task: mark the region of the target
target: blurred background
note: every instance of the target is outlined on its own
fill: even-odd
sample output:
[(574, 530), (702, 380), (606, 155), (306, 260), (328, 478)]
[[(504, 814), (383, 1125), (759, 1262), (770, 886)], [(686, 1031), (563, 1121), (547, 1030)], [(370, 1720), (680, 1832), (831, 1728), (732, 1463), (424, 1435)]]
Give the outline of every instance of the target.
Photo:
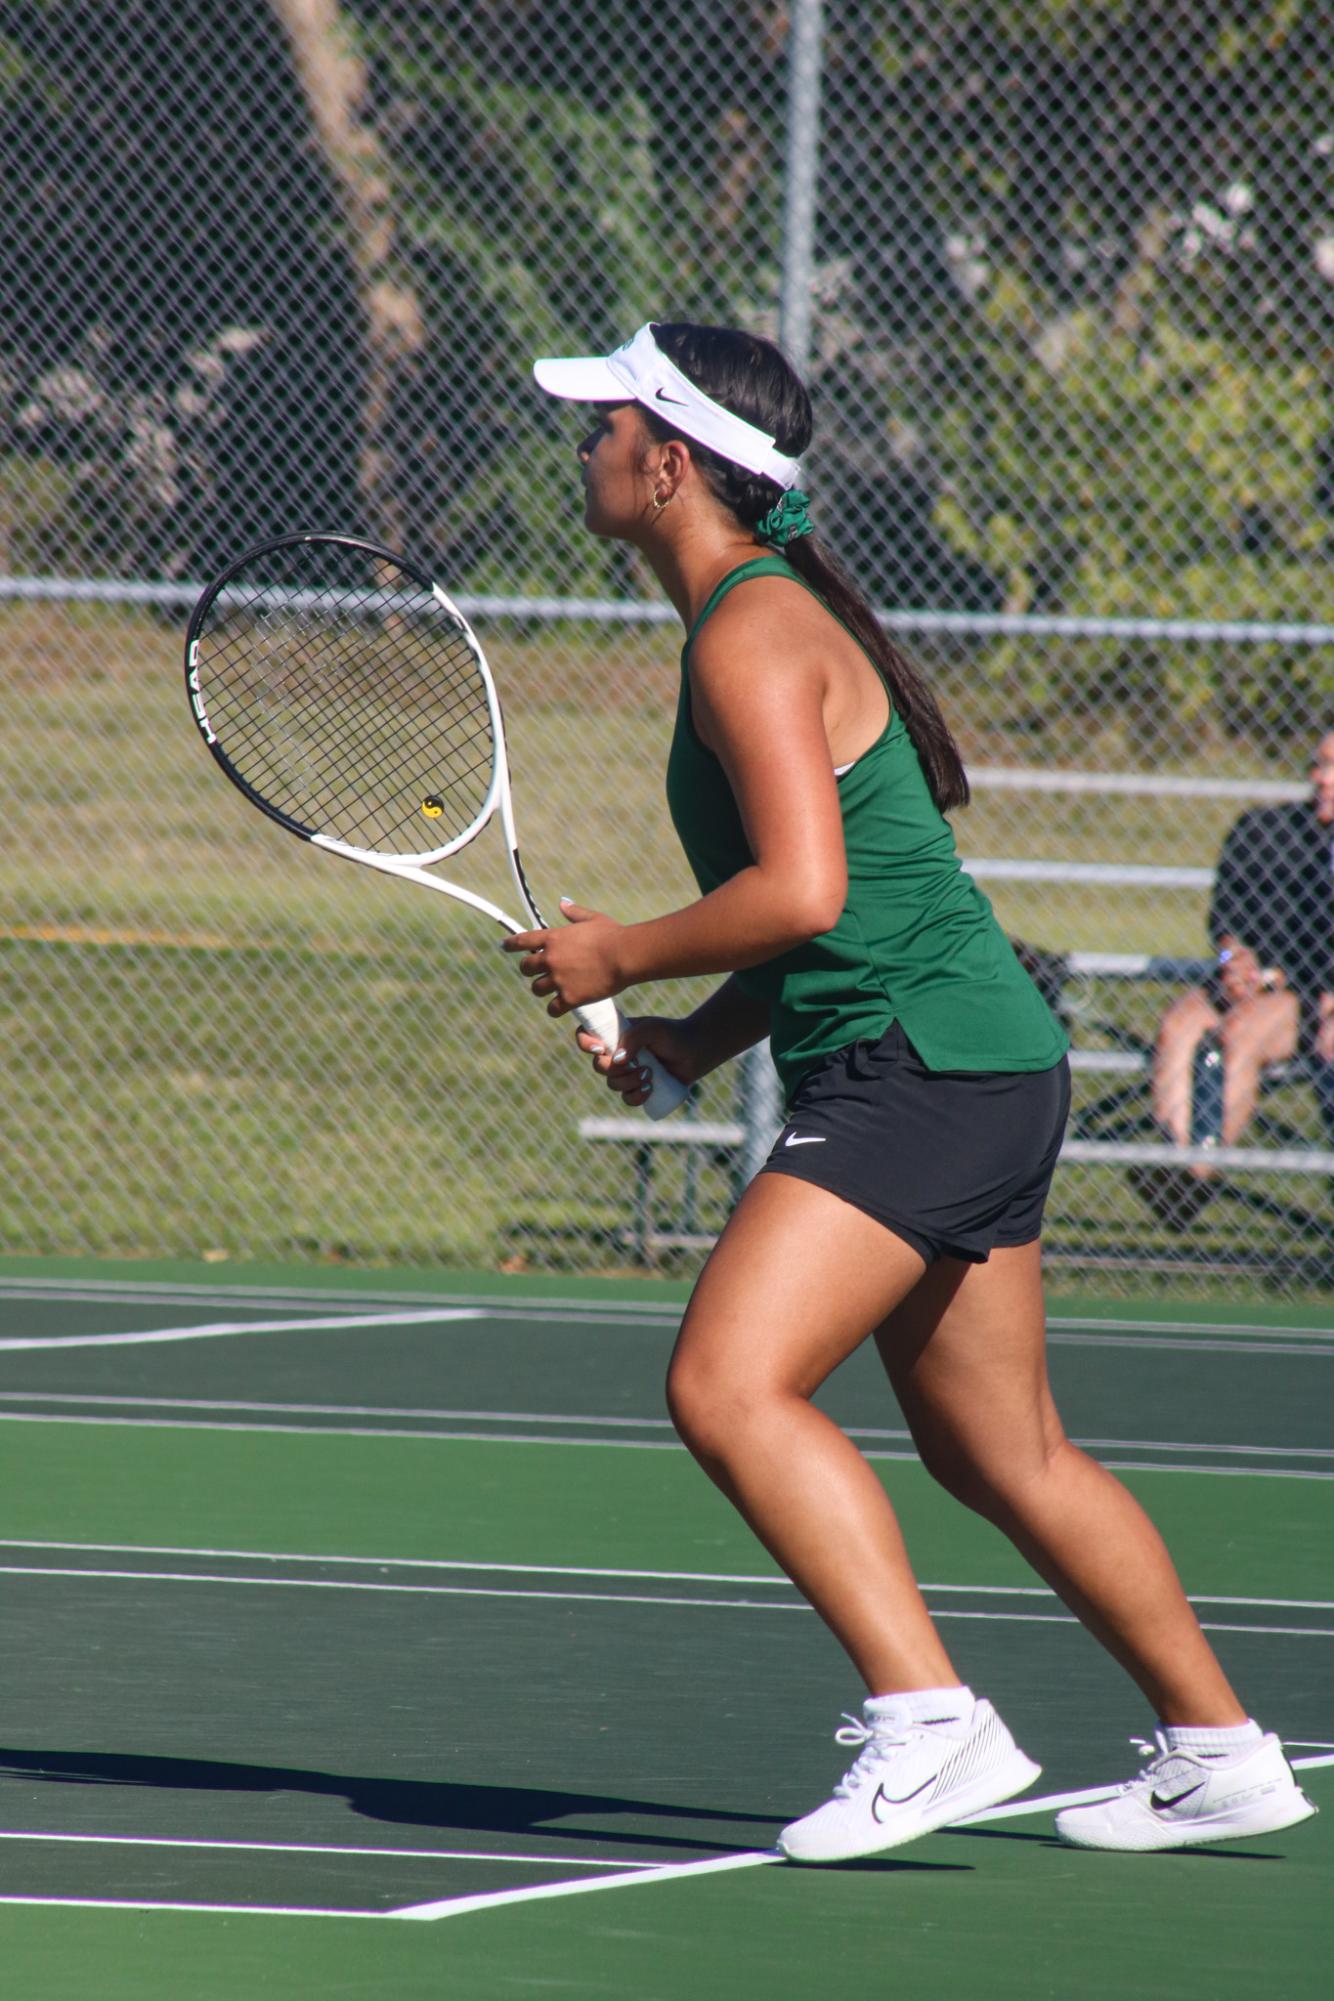
[[(1278, 1069), (1212, 1203), (1186, 1223), (1147, 1203), (1135, 1177), (1163, 1145), (1149, 1113), (1147, 1059), (1162, 1010), (1200, 976), (1212, 879), (1224, 835), (1243, 810), (1303, 798), (1313, 744), (1334, 725), (1334, 41), (1320, 0), (948, 4), (430, 0), (46, 0), (0, 7), (0, 797), (0, 1106), (7, 1166), (0, 1249), (571, 1269), (690, 1268), (714, 1232), (776, 1117), (762, 1062), (706, 1084), (696, 1144), (607, 1135), (614, 1110), (468, 912), (318, 857), (249, 811), (212, 768), (184, 707), (180, 630), (197, 587), (251, 539), (303, 526), (363, 532), (434, 566), (475, 617), (507, 701), (524, 858), (541, 903), (563, 894), (633, 919), (691, 895), (660, 796), (681, 635), (635, 560), (582, 532), (574, 455), (579, 419), (534, 391), (535, 354), (605, 351), (650, 317), (734, 321), (780, 337), (811, 380), (818, 425), (806, 481), (819, 522), (938, 685), (976, 788), (955, 826), (961, 849), (1073, 1031), (1078, 1110), (1050, 1209), (1049, 1268), (1058, 1285), (1203, 1290), (1242, 1283), (1304, 1301), (1334, 1295), (1334, 1146), (1304, 1064)], [(493, 846), (459, 872), (504, 903), (507, 881)]]

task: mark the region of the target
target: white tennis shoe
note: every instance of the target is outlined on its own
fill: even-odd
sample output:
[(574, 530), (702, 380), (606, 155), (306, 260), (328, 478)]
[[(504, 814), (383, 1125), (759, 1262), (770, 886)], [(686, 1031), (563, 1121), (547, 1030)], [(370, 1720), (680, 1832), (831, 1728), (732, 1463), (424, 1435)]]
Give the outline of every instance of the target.
[(1139, 1852), (1180, 1848), (1274, 1832), (1309, 1818), (1317, 1809), (1299, 1788), (1276, 1735), (1267, 1734), (1240, 1753), (1217, 1754), (1172, 1748), (1160, 1729), (1152, 1743), (1132, 1739), (1147, 1761), (1140, 1772), (1107, 1801), (1063, 1809), (1056, 1817), (1057, 1832), (1065, 1843), (1085, 1848)]
[(1003, 1801), (1033, 1783), (1041, 1769), (1021, 1752), (989, 1703), (978, 1699), (968, 1720), (887, 1723), (868, 1703), (865, 1723), (850, 1717), (836, 1733), (837, 1742), (862, 1748), (827, 1803), (783, 1830), (777, 1845), (790, 1860), (803, 1863), (832, 1863), (880, 1853)]

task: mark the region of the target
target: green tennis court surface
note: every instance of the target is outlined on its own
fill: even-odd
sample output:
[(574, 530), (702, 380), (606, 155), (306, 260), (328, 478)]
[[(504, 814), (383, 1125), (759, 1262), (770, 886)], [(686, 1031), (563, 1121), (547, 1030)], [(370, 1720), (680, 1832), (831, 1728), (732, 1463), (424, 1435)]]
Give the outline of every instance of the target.
[(824, 1397), (883, 1471), (953, 1653), (1045, 1768), (1031, 1798), (878, 1862), (814, 1873), (772, 1863), (776, 1829), (823, 1797), (845, 1762), (831, 1731), (860, 1698), (839, 1651), (674, 1441), (660, 1395), (682, 1289), (422, 1274), (0, 1262), (4, 1698), (0, 1716), (0, 1952), (8, 1992), (27, 1997), (422, 1996), (901, 1996), (1310, 1997), (1327, 1993), (1334, 1774), (1334, 1453), (1327, 1424), (1334, 1332), (1326, 1314), (1060, 1300), (1053, 1308), (1053, 1372), (1070, 1430), (1133, 1485), (1167, 1533), (1201, 1617), (1255, 1712), (1285, 1735), (1323, 1816), (1288, 1834), (1174, 1857), (1105, 1857), (1061, 1849), (1042, 1799), (1127, 1778), (1150, 1720), (1135, 1692), (994, 1533), (929, 1486), (872, 1357), (854, 1358)]

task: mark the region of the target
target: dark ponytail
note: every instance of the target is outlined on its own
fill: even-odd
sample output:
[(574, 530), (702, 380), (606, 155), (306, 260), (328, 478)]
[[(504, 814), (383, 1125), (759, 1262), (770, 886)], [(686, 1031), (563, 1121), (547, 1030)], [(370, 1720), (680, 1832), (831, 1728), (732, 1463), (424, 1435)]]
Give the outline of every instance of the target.
[[(970, 792), (960, 753), (929, 684), (883, 630), (867, 598), (817, 532), (791, 541), (782, 552), (791, 566), (855, 638), (884, 679), (894, 707), (908, 731), (937, 807), (943, 812), (968, 804)], [(783, 453), (797, 458), (807, 449), (812, 431), (811, 404), (805, 388), (777, 346), (767, 340), (732, 329), (681, 323), (656, 323), (653, 330), (657, 344), (682, 373), (713, 400), (767, 433)], [(775, 482), (754, 474), (693, 441), (690, 453), (717, 499), (751, 532), (783, 495)], [(675, 434), (655, 412), (642, 411), (650, 432), (664, 442)]]

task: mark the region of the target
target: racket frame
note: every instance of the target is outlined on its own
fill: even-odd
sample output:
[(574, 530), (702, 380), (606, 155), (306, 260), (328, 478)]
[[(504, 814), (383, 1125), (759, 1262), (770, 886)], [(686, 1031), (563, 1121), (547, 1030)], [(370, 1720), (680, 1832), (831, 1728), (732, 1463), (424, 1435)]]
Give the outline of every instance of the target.
[[(450, 596), (416, 564), (362, 537), (336, 531), (310, 530), (270, 538), (248, 548), (214, 579), (195, 604), (186, 631), (186, 683), (192, 714), (203, 741), (230, 781), (265, 815), (310, 844), (329, 853), (447, 895), (499, 923), (511, 936), (530, 929), (549, 929), (531, 892), (519, 853), (506, 734), (499, 693), (484, 650), (470, 621)], [(357, 846), (309, 828), (271, 803), (251, 785), (229, 757), (209, 719), (199, 668), (199, 646), (206, 617), (225, 595), (228, 583), (255, 559), (287, 548), (325, 544), (359, 551), (376, 563), (388, 564), (412, 580), (457, 625), (470, 648), (484, 688), (493, 740), (493, 768), (483, 804), (462, 832), (442, 845), (418, 852), (396, 853)], [(498, 810), (511, 873), (528, 921), (519, 922), (491, 901), (457, 883), (431, 874), (429, 870), (473, 842)], [(652, 1075), (652, 1093), (642, 1109), (653, 1120), (664, 1117), (686, 1098), (688, 1089), (647, 1051), (638, 1060)], [(581, 1024), (611, 1051), (620, 1046), (626, 1023), (611, 998), (573, 1009)], [(337, 593), (299, 592), (295, 608), (318, 608), (321, 598)]]

